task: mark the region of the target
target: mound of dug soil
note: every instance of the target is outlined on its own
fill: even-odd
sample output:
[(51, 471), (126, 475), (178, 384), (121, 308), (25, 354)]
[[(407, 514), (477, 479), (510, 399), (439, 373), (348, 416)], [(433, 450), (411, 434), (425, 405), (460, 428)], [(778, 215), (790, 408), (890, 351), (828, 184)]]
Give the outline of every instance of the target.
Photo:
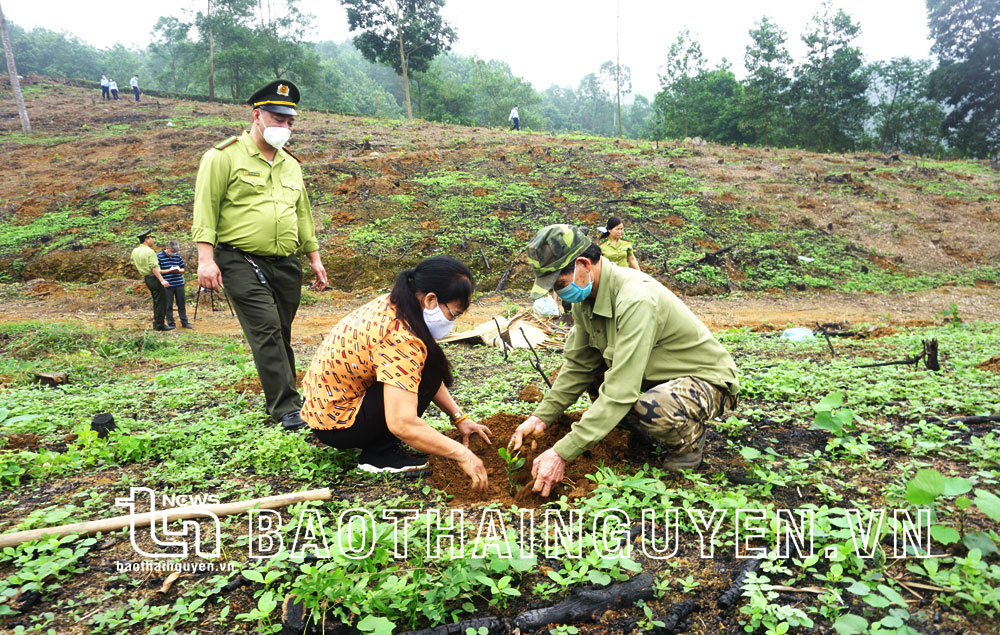
[(995, 372), (1000, 374), (1000, 355), (997, 355), (977, 365), (976, 368), (983, 370)]
[[(585, 496), (595, 488), (594, 482), (586, 478), (586, 474), (593, 473), (599, 466), (621, 462), (628, 450), (628, 433), (615, 429), (600, 443), (567, 466), (564, 480), (546, 499), (530, 491), (532, 461), (569, 431), (571, 423), (580, 419), (582, 412), (563, 415), (541, 438), (531, 437), (535, 442), (534, 448), (530, 442), (519, 452), (526, 460), (523, 466), (508, 479), (505, 462), (496, 451), (507, 444), (517, 427), (526, 417), (504, 413), (499, 413), (478, 422), (491, 429), (493, 445), (489, 446), (477, 437), (470, 438), (470, 447), (483, 461), (488, 474), (488, 490), (482, 494), (471, 490), (469, 478), (454, 461), (431, 456), (429, 460), (432, 471), (431, 483), (453, 497), (449, 504), (458, 507), (482, 503), (499, 503), (505, 506), (515, 504), (521, 507), (537, 507), (565, 495), (571, 499)], [(448, 436), (458, 437), (453, 430)]]

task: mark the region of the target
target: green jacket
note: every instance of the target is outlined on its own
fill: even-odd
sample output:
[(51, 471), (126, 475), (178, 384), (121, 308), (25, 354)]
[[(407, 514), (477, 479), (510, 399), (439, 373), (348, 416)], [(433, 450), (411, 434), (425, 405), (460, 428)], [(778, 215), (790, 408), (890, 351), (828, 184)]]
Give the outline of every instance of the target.
[(282, 149), (277, 152), (272, 166), (265, 160), (249, 134), (245, 131), (241, 137), (222, 142), (204, 154), (196, 179), (192, 240), (212, 244), (227, 243), (249, 253), (265, 256), (286, 256), (298, 250), (307, 253), (319, 250), (311, 210), (298, 161)]
[(131, 261), (138, 271), (144, 277), (150, 275), (153, 269), (159, 267), (158, 259), (155, 251), (146, 245), (141, 244), (131, 252)]
[(617, 245), (612, 245), (609, 239), (606, 239), (599, 243), (603, 256), (619, 266), (624, 267), (629, 267), (628, 257), (635, 254), (631, 243), (623, 239), (618, 241)]
[(564, 460), (571, 461), (605, 437), (628, 412), (639, 398), (643, 381), (661, 383), (683, 376), (698, 377), (735, 396), (739, 390), (736, 367), (730, 354), (688, 308), (669, 290), (646, 274), (633, 269), (617, 266), (602, 257), (602, 271), (596, 298), (572, 305), (575, 326), (569, 335), (564, 350), (565, 362), (554, 384), (533, 414), (549, 425), (584, 392), (605, 365), (607, 370), (596, 401), (586, 413), (553, 448)]

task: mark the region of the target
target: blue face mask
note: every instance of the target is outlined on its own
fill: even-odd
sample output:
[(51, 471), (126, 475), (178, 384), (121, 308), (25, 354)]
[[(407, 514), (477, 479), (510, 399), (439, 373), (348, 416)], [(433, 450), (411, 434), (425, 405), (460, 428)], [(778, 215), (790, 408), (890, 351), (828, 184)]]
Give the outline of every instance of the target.
[(574, 272), (574, 281), (569, 285), (555, 292), (561, 299), (571, 303), (578, 303), (583, 301), (588, 298), (592, 290), (592, 280), (588, 271), (588, 283), (585, 287), (581, 287), (575, 283), (575, 269)]

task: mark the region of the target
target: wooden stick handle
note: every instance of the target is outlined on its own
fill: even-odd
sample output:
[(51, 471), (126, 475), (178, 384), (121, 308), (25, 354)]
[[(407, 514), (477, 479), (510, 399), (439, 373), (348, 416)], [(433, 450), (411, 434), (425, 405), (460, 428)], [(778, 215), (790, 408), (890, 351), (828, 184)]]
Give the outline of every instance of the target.
[(158, 522), (165, 518), (165, 522), (182, 519), (203, 517), (205, 512), (210, 512), (220, 517), (244, 512), (253, 508), (264, 509), (274, 509), (305, 501), (331, 499), (331, 491), (328, 487), (319, 489), (235, 502), (195, 506), (176, 507), (159, 511), (63, 525), (54, 527), (0, 534), (0, 548), (17, 545), (46, 536), (61, 537), (73, 533), (90, 534), (117, 530), (129, 526), (133, 521), (137, 525), (146, 525), (152, 521), (154, 514)]

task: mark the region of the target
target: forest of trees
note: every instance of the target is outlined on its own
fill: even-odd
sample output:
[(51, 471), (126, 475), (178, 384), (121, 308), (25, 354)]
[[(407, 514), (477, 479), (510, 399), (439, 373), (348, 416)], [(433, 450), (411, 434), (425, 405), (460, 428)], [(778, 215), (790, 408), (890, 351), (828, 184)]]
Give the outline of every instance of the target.
[[(345, 42), (305, 42), (313, 18), (299, 10), (296, 0), (275, 0), (266, 16), (257, 0), (206, 0), (205, 11), (162, 17), (154, 28), (148, 48), (133, 51), (120, 45), (99, 50), (68, 34), (8, 25), (19, 72), (96, 80), (103, 73), (123, 81), (138, 71), (146, 88), (217, 98), (243, 99), (258, 86), (277, 77), (291, 78), (303, 89), (303, 107), (382, 117), (412, 117), (464, 125), (505, 126), (510, 107), (519, 104), (522, 126), (530, 130), (573, 131), (610, 136), (618, 135), (617, 92), (630, 96), (630, 68), (607, 61), (572, 87), (552, 86), (541, 91), (513, 73), (505, 62), (455, 54), (448, 50), (458, 34), (438, 14), (444, 0), (345, 0), (355, 38)], [(877, 150), (939, 156), (993, 157), (1000, 147), (1000, 0), (925, 0), (936, 61), (905, 58), (867, 62), (855, 43), (861, 28), (849, 15), (825, 2), (802, 32), (807, 55), (796, 64), (788, 53), (786, 33), (765, 15), (749, 29), (745, 56), (746, 78), (737, 79), (728, 60), (708, 67), (700, 44), (685, 29), (670, 46), (659, 77), (661, 89), (652, 99), (637, 94), (621, 109), (622, 129), (626, 137), (654, 139), (698, 137), (717, 142), (800, 147), (823, 151)]]

